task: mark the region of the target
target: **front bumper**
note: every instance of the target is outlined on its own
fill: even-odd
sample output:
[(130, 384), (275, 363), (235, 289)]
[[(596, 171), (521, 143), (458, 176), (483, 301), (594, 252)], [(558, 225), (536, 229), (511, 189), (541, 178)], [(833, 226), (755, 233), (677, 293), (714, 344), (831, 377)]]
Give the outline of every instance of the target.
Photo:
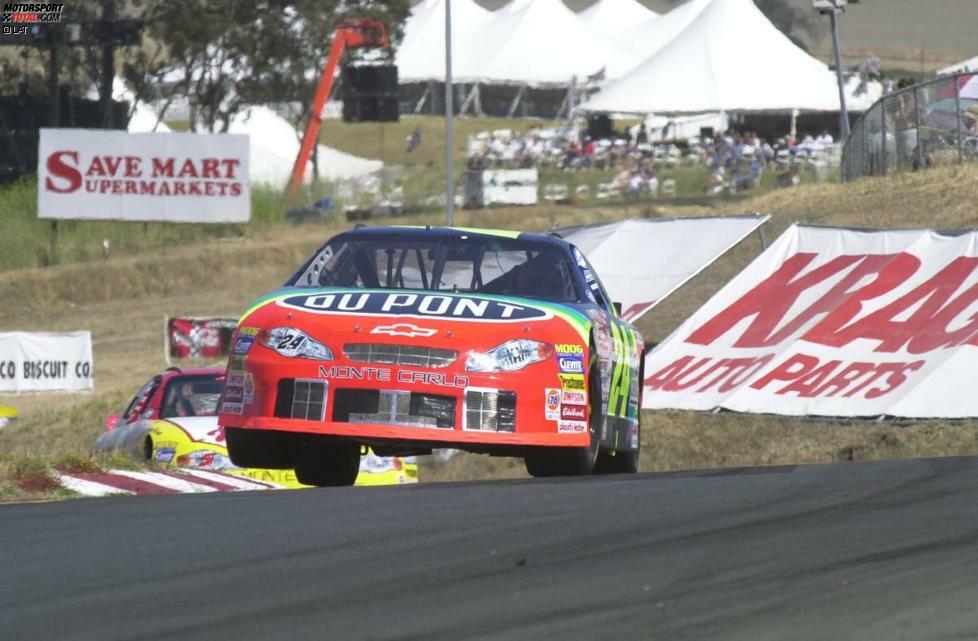
[(339, 360), (327, 362), (288, 359), (256, 346), (245, 360), (231, 361), (220, 418), (221, 426), (342, 437), (362, 442), (407, 443), (432, 447), (585, 447), (589, 444), (586, 385), (584, 375), (562, 373), (556, 360), (535, 363), (515, 372), (487, 373), (467, 372), (458, 367), (435, 370), (393, 365), (367, 365)]

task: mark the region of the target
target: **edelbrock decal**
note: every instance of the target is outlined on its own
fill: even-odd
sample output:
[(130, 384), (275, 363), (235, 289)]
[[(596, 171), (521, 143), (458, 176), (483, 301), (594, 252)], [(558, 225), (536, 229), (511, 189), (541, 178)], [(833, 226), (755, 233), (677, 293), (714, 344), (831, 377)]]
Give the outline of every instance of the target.
[(302, 294), (289, 296), (279, 301), (281, 306), (324, 314), (354, 314), (358, 315), (430, 317), (465, 320), (510, 322), (547, 319), (552, 316), (549, 312), (531, 306), (475, 297), (433, 294), (397, 293), (332, 293), (328, 294)]

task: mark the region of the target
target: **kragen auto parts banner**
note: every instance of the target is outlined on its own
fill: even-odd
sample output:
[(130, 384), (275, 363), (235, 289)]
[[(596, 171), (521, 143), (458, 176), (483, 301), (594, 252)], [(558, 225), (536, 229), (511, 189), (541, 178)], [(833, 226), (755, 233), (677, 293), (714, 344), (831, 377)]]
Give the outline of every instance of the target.
[(102, 219), (204, 223), (247, 222), (250, 217), (248, 136), (233, 134), (148, 133), (75, 129), (41, 129), (38, 168), (38, 218), (61, 219)]
[(729, 283), (646, 358), (643, 407), (703, 410), (722, 408), (738, 411), (792, 415), (938, 417), (978, 417), (978, 395), (974, 390), (978, 359), (978, 231), (945, 234), (927, 230), (870, 231), (792, 226), (781, 238)]
[(87, 330), (67, 333), (27, 332), (0, 332), (0, 393), (60, 391), (89, 391), (93, 389), (93, 368), (91, 335)]

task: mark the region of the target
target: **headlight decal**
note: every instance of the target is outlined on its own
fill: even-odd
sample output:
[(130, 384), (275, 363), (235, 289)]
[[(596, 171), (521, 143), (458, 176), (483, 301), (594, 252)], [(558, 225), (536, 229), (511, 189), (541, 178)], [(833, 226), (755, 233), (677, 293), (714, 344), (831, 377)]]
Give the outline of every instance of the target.
[(333, 354), (329, 348), (303, 331), (293, 327), (277, 327), (267, 330), (262, 330), (258, 336), (258, 343), (286, 357), (293, 358), (304, 358), (316, 360), (329, 361), (333, 360)]
[(517, 339), (508, 341), (485, 352), (474, 351), (469, 353), (465, 367), (466, 371), (483, 372), (517, 371), (531, 364), (551, 359), (554, 355), (554, 349), (552, 345), (539, 341), (527, 339)]

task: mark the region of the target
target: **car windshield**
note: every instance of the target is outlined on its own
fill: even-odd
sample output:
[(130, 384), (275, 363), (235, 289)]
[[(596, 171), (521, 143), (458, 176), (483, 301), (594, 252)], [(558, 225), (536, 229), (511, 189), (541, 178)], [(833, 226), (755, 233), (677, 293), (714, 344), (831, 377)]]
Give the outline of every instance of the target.
[(563, 302), (579, 302), (567, 258), (560, 248), (546, 243), (494, 237), (441, 237), (407, 238), (394, 236), (386, 238), (340, 236), (324, 246), (288, 284), (303, 287), (329, 286), (359, 288), (409, 289), (486, 293), (544, 299)]
[(222, 391), (223, 384), (217, 375), (196, 375), (194, 376), (175, 376), (168, 381), (160, 412), (160, 418), (203, 416), (216, 416), (218, 404)]

